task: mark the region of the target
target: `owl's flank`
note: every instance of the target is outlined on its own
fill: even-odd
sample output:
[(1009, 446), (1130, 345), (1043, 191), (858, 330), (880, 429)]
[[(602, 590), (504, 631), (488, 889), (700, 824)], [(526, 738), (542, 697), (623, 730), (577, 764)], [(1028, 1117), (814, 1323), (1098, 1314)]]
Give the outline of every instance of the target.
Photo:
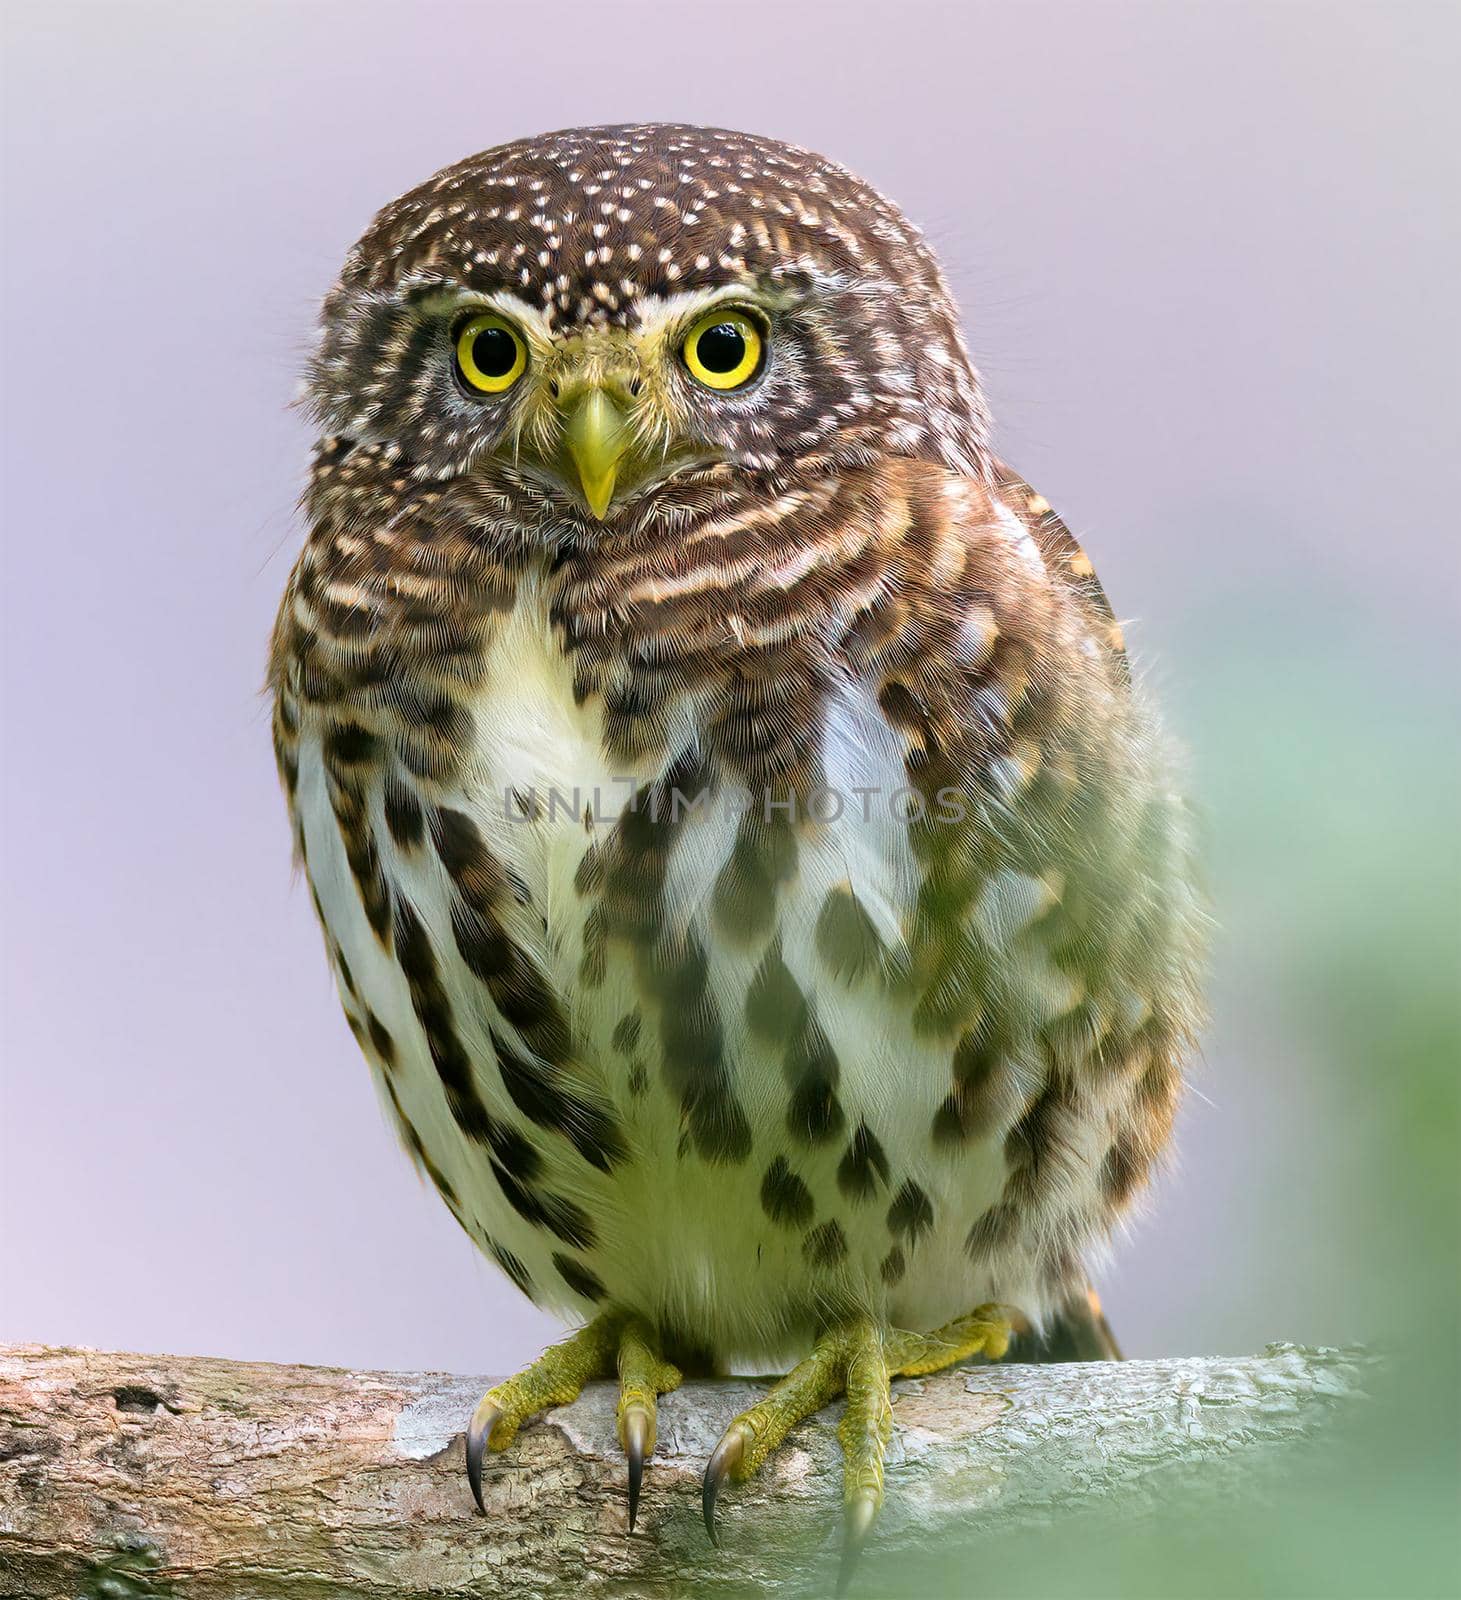
[(490, 150), (447, 169), (382, 211), (350, 254), (326, 305), (307, 393), (322, 430), (305, 505), (310, 531), (279, 611), (271, 663), (277, 757), (343, 1006), (408, 1151), (466, 1232), (524, 1294), (584, 1326), (482, 1401), (467, 1437), (472, 1485), (525, 1418), (599, 1376), (619, 1377), (632, 1527), (660, 1395), (689, 1373), (800, 1363), (725, 1435), (706, 1469), (707, 1524), (725, 1480), (751, 1474), (799, 1419), (844, 1392), (848, 1572), (882, 1499), (891, 1376), (1003, 1353), (1018, 1325), (1079, 1356), (1115, 1353), (1086, 1285), (1086, 1262), (1133, 1203), (1166, 1144), (1194, 1029), (1203, 916), (1193, 888), (1191, 824), (1091, 562), (1043, 500), (993, 455), (985, 405), (941, 271), (917, 231), (886, 199), (823, 158), (764, 138), (686, 126), (575, 129)]

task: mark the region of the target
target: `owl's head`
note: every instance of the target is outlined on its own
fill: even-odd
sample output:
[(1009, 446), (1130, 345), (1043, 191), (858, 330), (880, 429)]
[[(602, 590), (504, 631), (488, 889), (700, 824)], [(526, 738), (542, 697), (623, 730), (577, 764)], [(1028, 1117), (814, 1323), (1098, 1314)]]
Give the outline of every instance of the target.
[(601, 520), (674, 474), (718, 463), (767, 476), (871, 461), (889, 453), (927, 457), (966, 472), (986, 469), (986, 414), (950, 296), (930, 249), (898, 209), (845, 170), (799, 148), (739, 133), (666, 124), (577, 129), (501, 146), (449, 167), (383, 210), (353, 250), (325, 306), (323, 339), (309, 376), (310, 401), (327, 432), (386, 446), (419, 479), (512, 472)]

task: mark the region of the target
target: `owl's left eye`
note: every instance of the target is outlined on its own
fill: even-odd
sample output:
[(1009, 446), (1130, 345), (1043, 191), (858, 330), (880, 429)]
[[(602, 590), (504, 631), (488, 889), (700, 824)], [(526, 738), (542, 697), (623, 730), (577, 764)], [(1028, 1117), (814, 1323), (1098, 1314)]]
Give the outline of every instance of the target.
[(521, 376), (527, 364), (527, 349), (521, 335), (503, 318), (492, 312), (471, 316), (457, 328), (455, 340), (456, 367), (461, 380), (470, 390), (485, 394), (501, 394), (511, 388)]
[(682, 358), (691, 375), (703, 385), (722, 392), (742, 388), (761, 371), (764, 349), (762, 329), (756, 317), (738, 309), (718, 309), (704, 316), (690, 329), (681, 348)]

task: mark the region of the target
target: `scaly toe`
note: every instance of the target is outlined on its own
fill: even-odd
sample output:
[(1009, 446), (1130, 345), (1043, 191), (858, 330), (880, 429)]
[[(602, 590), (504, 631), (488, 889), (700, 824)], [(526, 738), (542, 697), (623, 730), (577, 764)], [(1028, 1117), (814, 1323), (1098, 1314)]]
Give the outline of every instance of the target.
[(1014, 1308), (993, 1304), (987, 1304), (926, 1335), (898, 1330), (891, 1333), (888, 1342), (889, 1371), (904, 1377), (924, 1376), (980, 1355), (987, 1361), (998, 1361), (1006, 1354), (1020, 1315)]
[(754, 1405), (731, 1422), (707, 1463), (702, 1495), (702, 1504), (707, 1531), (713, 1542), (719, 1544), (715, 1515), (717, 1497), (728, 1476), (740, 1481), (751, 1477), (794, 1427), (842, 1393), (847, 1369), (848, 1337), (844, 1330), (833, 1330), (817, 1340), (811, 1355), (778, 1382)]
[(485, 1513), (482, 1484), (483, 1463), (487, 1449), (502, 1450), (510, 1445), (524, 1421), (547, 1408), (572, 1402), (589, 1379), (609, 1375), (618, 1341), (620, 1318), (602, 1315), (551, 1347), (522, 1372), (489, 1390), (481, 1399), (468, 1426), (466, 1437), (466, 1461), (469, 1483), (478, 1508)]

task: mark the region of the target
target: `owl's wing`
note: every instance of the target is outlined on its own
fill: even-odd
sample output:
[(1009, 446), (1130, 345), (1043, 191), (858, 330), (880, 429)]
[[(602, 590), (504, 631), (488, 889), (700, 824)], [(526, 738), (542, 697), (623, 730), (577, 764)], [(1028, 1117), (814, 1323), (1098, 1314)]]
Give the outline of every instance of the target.
[(996, 480), (1001, 499), (1018, 515), (1034, 539), (1049, 570), (1065, 581), (1080, 597), (1099, 624), (1098, 632), (1120, 664), (1124, 677), (1129, 675), (1123, 631), (1092, 563), (1081, 545), (1045, 498), (1004, 463), (996, 463)]
[[(1017, 514), (1035, 540), (1048, 569), (1070, 585), (1092, 615), (1096, 630), (1119, 665), (1123, 680), (1129, 682), (1130, 672), (1122, 628), (1093, 564), (1084, 549), (1046, 499), (1004, 462), (996, 464), (996, 480), (1001, 497)], [(1093, 1285), (1074, 1291), (1052, 1314), (1040, 1331), (1026, 1330), (1016, 1335), (1013, 1357), (1034, 1362), (1121, 1360), (1123, 1356)]]
[[(1115, 1346), (1085, 1301), (1084, 1251), (1126, 1212), (1166, 1143), (1180, 1085), (1180, 1059), (1197, 1017), (1194, 975), (1201, 920), (1190, 884), (1190, 822), (1173, 792), (1161, 733), (1128, 685), (1124, 646), (1109, 603), (1076, 539), (1024, 481), (1004, 470), (993, 484), (887, 471), (880, 486), (908, 533), (896, 591), (881, 595), (845, 647), (887, 726), (901, 743), (907, 781), (927, 802), (906, 828), (915, 881), (911, 914), (901, 920), (897, 997), (925, 1051), (900, 1069), (936, 1107), (925, 1125), (930, 1154), (918, 1180), (937, 1206), (978, 1211), (964, 1241), (965, 1255), (1045, 1311), (1050, 1349), (1110, 1358)], [(994, 1204), (971, 1197), (995, 1172)], [(846, 875), (859, 897), (869, 873)]]

